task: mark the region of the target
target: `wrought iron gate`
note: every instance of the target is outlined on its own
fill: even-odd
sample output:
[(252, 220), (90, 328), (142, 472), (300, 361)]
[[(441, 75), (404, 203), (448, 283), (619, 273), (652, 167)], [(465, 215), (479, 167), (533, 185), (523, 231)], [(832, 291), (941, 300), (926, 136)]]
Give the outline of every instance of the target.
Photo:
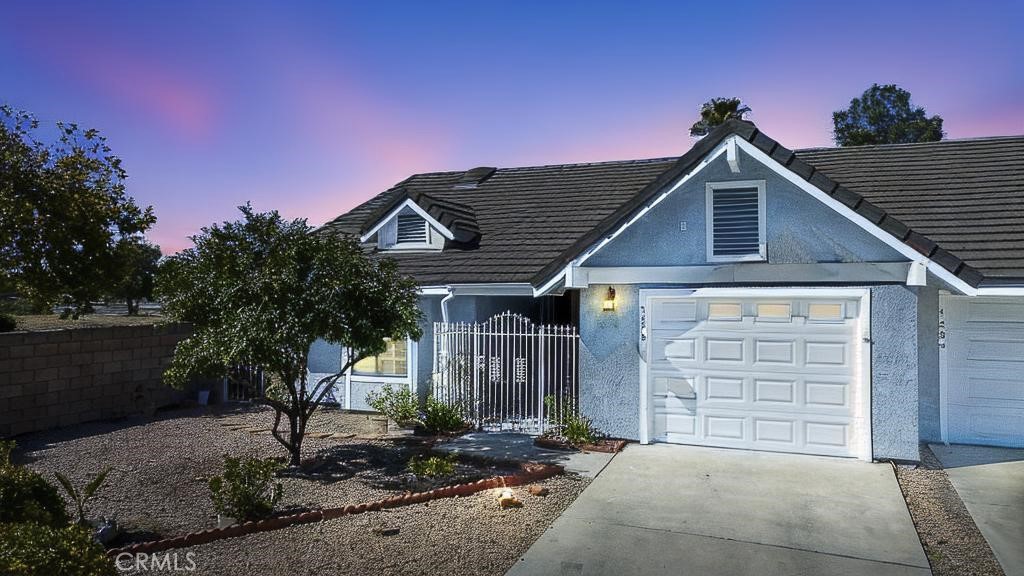
[(579, 336), (575, 326), (537, 325), (524, 316), (507, 312), (480, 323), (434, 323), (434, 353), (432, 391), (436, 398), (447, 404), (460, 406), (464, 411), (464, 416), (480, 429), (543, 432), (549, 424), (577, 411), (578, 379), (577, 363)]

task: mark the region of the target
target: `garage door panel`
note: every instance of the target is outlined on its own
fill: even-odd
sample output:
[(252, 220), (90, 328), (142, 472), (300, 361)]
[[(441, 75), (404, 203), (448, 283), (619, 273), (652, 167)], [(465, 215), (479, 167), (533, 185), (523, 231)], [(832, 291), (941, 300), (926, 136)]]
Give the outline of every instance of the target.
[(942, 300), (947, 321), (945, 347), (946, 424), (948, 440), (952, 442), (984, 444), (1015, 447), (1024, 446), (1024, 299), (1005, 297), (947, 297)]
[[(654, 437), (659, 440), (719, 446), (846, 456), (855, 455), (854, 430), (867, 430), (867, 425), (856, 413), (854, 388), (859, 372), (857, 301), (849, 300), (818, 301), (805, 299), (771, 299), (741, 299), (719, 302), (697, 302), (695, 306), (651, 306), (655, 312), (695, 314), (693, 321), (683, 322), (654, 318), (651, 326), (673, 326), (669, 329), (652, 330), (650, 365)], [(693, 389), (694, 398), (682, 399), (670, 391), (674, 377), (685, 382), (684, 390)], [(815, 321), (803, 317), (813, 310), (817, 316)], [(688, 326), (684, 333), (677, 327)]]
[(746, 357), (745, 352), (745, 340), (738, 338), (731, 338), (709, 337), (705, 339), (705, 361), (711, 363), (727, 363), (732, 364), (743, 363)]
[(754, 341), (754, 348), (755, 352), (754, 361), (755, 365), (791, 366), (795, 365), (796, 359), (796, 350), (797, 346), (795, 340), (763, 339), (759, 338)]
[(782, 404), (791, 405), (795, 403), (797, 399), (797, 382), (794, 380), (784, 380), (754, 377), (755, 402), (759, 404)]

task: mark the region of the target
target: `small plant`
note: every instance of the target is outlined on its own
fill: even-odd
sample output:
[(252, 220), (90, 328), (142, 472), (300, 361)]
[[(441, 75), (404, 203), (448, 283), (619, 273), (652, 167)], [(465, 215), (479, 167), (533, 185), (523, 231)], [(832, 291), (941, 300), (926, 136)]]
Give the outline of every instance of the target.
[(88, 524), (86, 517), (87, 504), (95, 495), (104, 482), (112, 468), (108, 467), (95, 476), (91, 481), (87, 483), (81, 491), (77, 490), (66, 476), (59, 473), (55, 473), (56, 478), (74, 504), (75, 505), (79, 524), (84, 526)]
[(14, 316), (6, 313), (0, 313), (0, 333), (5, 332), (9, 332), (13, 331), (17, 329), (17, 322)]
[(593, 444), (597, 440), (599, 433), (587, 417), (574, 414), (567, 414), (563, 419), (563, 424), (561, 428), (561, 434), (565, 441), (572, 445), (577, 446), (587, 444)]
[(16, 442), (13, 440), (0, 440), (0, 466), (10, 465), (13, 451), (16, 446)]
[(417, 477), (433, 477), (448, 476), (454, 473), (457, 459), (453, 453), (448, 455), (442, 456), (435, 455), (427, 457), (415, 456), (409, 460), (408, 469)]
[(90, 531), (82, 527), (73, 525), (50, 526), (29, 522), (21, 523), (0, 524), (0, 574), (12, 576), (113, 576), (118, 573), (102, 545), (94, 541)]
[(216, 476), (210, 479), (208, 484), (211, 492), (211, 498), (218, 513), (242, 521), (254, 520), (267, 517), (271, 514), (283, 495), (282, 484), (273, 481), (274, 476), (284, 466), (273, 459), (261, 459), (253, 457), (239, 458), (224, 456), (224, 476)]
[(0, 524), (28, 522), (58, 527), (68, 523), (68, 518), (64, 502), (57, 490), (39, 474), (23, 467), (8, 464), (0, 466)]
[(460, 404), (448, 405), (432, 396), (427, 397), (423, 418), (423, 425), (426, 430), (431, 433), (449, 433), (463, 430), (466, 424), (462, 416), (462, 407)]
[(390, 385), (386, 385), (378, 392), (371, 392), (367, 394), (366, 401), (374, 409), (402, 426), (412, 426), (421, 423), (419, 416), (419, 406), (416, 398), (412, 391), (406, 388), (395, 389)]

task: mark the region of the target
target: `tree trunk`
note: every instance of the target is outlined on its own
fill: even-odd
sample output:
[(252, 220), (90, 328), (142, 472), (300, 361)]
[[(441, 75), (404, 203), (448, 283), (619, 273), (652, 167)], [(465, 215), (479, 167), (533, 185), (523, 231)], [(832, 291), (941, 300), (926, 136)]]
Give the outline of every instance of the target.
[(300, 426), (299, 420), (300, 416), (289, 415), (290, 427), (290, 435), (289, 440), (290, 445), (288, 448), (291, 456), (289, 465), (295, 467), (301, 466), (301, 447), (303, 439), (303, 435)]

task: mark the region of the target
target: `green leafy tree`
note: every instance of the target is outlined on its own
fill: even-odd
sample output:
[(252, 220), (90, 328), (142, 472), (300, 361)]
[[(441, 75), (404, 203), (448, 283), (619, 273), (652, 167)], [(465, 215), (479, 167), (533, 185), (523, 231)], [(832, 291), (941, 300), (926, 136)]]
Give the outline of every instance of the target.
[(841, 147), (849, 146), (927, 142), (937, 141), (943, 138), (943, 119), (937, 115), (928, 117), (924, 108), (911, 104), (911, 94), (893, 84), (883, 85), (874, 84), (858, 98), (854, 98), (847, 109), (833, 112), (834, 130), (833, 135), (835, 143)]
[[(290, 465), (298, 465), (308, 420), (343, 373), (361, 359), (385, 352), (387, 339), (420, 338), (417, 286), (413, 280), (400, 274), (394, 261), (369, 257), (354, 239), (315, 233), (305, 220), (285, 221), (277, 212), (259, 213), (244, 205), (242, 220), (206, 227), (193, 240), (196, 245), (164, 260), (158, 275), (157, 294), (172, 319), (194, 323), (194, 335), (179, 343), (166, 377), (172, 385), (181, 385), (196, 376), (224, 376), (234, 364), (260, 365), (280, 387), (280, 394), (267, 394), (262, 401), (276, 410), (272, 434), (290, 453)], [(309, 348), (318, 338), (340, 344), (350, 351), (338, 372), (315, 381), (308, 381)], [(287, 433), (278, 430), (283, 417), (288, 421)]]
[(739, 98), (713, 98), (701, 105), (700, 114), (700, 119), (690, 127), (690, 136), (697, 137), (704, 137), (715, 128), (730, 119), (743, 119), (745, 115), (751, 112), (750, 108), (742, 103)]
[(129, 315), (139, 314), (141, 299), (153, 300), (154, 295), (155, 279), (162, 254), (159, 247), (139, 237), (131, 237), (120, 240), (115, 248), (117, 268), (109, 295), (126, 302)]
[(125, 192), (125, 172), (103, 137), (95, 130), (83, 130), (74, 124), (57, 123), (57, 141), (47, 145), (38, 138), (40, 122), (28, 113), (16, 111), (8, 106), (0, 106), (0, 284), (11, 285), (43, 310), (62, 305), (69, 315), (76, 316), (89, 307), (89, 302), (101, 296), (117, 264), (117, 245), (123, 239), (139, 236), (156, 222), (151, 207), (141, 209)]

